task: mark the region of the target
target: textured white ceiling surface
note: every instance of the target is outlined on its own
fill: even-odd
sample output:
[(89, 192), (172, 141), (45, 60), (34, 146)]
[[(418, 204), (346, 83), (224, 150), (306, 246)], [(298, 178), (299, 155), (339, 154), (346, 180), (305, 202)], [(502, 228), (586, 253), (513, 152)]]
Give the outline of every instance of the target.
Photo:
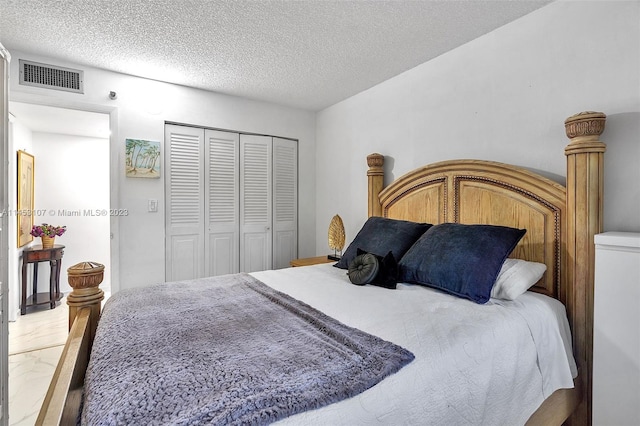
[(10, 51), (14, 49), (76, 63), (218, 92), (312, 110), (323, 109), (474, 39), (545, 5), (552, 0), (446, 1), (424, 0), (369, 1), (363, 0), (271, 0), (267, 1), (175, 0), (0, 0), (0, 42)]

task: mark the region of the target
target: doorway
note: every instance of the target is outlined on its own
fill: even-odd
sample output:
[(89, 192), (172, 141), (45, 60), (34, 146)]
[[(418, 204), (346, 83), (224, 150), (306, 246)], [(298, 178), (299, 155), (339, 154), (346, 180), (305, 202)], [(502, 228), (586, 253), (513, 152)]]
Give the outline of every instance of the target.
[[(67, 284), (66, 268), (83, 261), (95, 261), (105, 265), (105, 276), (101, 287), (105, 292), (110, 293), (111, 252), (110, 199), (110, 114), (17, 102), (9, 102), (10, 115), (9, 156), (10, 163), (9, 180), (9, 200), (16, 200), (16, 176), (15, 153), (20, 149), (34, 156), (34, 203), (33, 222), (35, 226), (44, 223), (67, 227), (64, 235), (56, 239), (56, 244), (65, 245), (60, 278), (60, 291), (67, 295), (71, 289)], [(20, 266), (21, 251), (30, 245), (40, 244), (39, 238), (22, 247), (17, 247), (17, 236), (16, 221), (10, 219), (9, 234), (9, 320), (15, 320), (19, 310), (22, 275)], [(46, 281), (49, 267), (42, 263), (39, 270), (40, 281)], [(32, 281), (30, 276), (27, 280), (29, 287)]]

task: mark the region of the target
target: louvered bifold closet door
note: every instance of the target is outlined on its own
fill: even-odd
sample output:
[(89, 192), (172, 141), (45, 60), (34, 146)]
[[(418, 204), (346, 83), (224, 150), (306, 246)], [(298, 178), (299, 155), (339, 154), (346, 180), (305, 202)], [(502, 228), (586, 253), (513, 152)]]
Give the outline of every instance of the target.
[(240, 271), (249, 272), (272, 269), (272, 165), (271, 161), (272, 143), (272, 138), (267, 136), (249, 135), (240, 134), (240, 141), (240, 265)]
[(297, 258), (297, 149), (297, 141), (287, 139), (273, 138), (273, 262), (273, 269), (289, 267), (291, 260)]
[(165, 125), (166, 162), (165, 188), (166, 216), (165, 246), (166, 254), (166, 281), (172, 281), (203, 277), (205, 272), (204, 261), (204, 205), (203, 186), (204, 130), (185, 126)]
[(213, 276), (239, 272), (239, 160), (239, 134), (225, 131), (205, 130), (206, 147), (205, 180), (205, 199), (207, 227), (207, 237), (205, 241), (206, 275)]

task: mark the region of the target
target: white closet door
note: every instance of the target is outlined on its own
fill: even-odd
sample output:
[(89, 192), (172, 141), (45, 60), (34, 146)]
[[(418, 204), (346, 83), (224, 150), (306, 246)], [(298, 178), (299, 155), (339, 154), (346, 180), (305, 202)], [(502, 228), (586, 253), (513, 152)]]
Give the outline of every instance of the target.
[(240, 149), (241, 153), (240, 164), (240, 271), (249, 272), (272, 269), (272, 165), (271, 161), (272, 149), (272, 138), (267, 136), (247, 135), (240, 135)]
[(273, 138), (273, 238), (273, 269), (289, 267), (291, 260), (297, 258), (297, 142), (292, 140)]
[(206, 151), (205, 174), (205, 198), (207, 229), (205, 244), (205, 257), (206, 261), (205, 272), (207, 276), (221, 275), (239, 272), (239, 142), (239, 134), (230, 132), (205, 130)]
[(204, 130), (185, 126), (165, 125), (166, 158), (165, 193), (166, 207), (166, 241), (165, 245), (166, 255), (166, 281), (172, 281), (198, 278), (204, 276), (205, 269), (203, 232), (204, 228), (203, 167), (204, 149)]

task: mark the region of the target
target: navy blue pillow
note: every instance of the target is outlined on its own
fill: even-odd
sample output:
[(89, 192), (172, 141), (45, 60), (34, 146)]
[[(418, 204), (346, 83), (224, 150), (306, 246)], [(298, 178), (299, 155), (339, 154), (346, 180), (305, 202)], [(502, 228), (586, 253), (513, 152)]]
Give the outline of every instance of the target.
[(400, 259), (420, 236), (432, 226), (431, 224), (414, 222), (378, 217), (370, 217), (365, 223), (354, 239), (350, 244), (339, 261), (333, 266), (343, 269), (348, 269), (348, 265), (357, 255), (357, 249), (359, 248), (364, 251), (375, 254), (380, 256), (384, 256), (391, 251), (396, 259)]
[(407, 252), (399, 262), (399, 281), (428, 285), (458, 296), (469, 299), (477, 303), (486, 303), (489, 299), (492, 288), (503, 263), (527, 230), (500, 226), (486, 225), (468, 225), (452, 223), (444, 223), (430, 228)]

